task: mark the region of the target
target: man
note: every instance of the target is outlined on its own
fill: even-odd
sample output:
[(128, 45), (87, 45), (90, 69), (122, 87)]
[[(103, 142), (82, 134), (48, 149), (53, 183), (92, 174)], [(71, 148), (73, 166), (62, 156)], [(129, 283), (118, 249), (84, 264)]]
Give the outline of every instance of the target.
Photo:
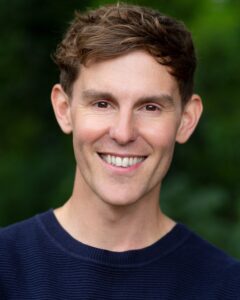
[(162, 181), (171, 163), (175, 143), (185, 143), (194, 131), (202, 112), (201, 98), (193, 92), (193, 78), (196, 62), (191, 36), (183, 24), (175, 20), (150, 9), (122, 4), (103, 7), (85, 14), (77, 14), (55, 54), (55, 60), (60, 69), (60, 83), (53, 87), (51, 97), (56, 118), (64, 133), (72, 134), (76, 165), (76, 173), (72, 196), (63, 206), (4, 229), (0, 233), (0, 299), (176, 299), (240, 299), (240, 264), (193, 233), (184, 226), (164, 215), (159, 206), (159, 197)]

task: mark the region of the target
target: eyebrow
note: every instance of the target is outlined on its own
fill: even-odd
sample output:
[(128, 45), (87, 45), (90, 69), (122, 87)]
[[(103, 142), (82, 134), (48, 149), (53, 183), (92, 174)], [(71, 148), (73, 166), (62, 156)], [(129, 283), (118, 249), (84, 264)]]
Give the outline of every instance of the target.
[(85, 99), (95, 100), (96, 98), (96, 100), (100, 98), (104, 99), (108, 99), (117, 100), (116, 97), (114, 97), (111, 93), (102, 91), (92, 90), (94, 89), (90, 89), (88, 90), (84, 90), (82, 93), (82, 97)]
[[(115, 101), (117, 101), (117, 98), (111, 93), (103, 91), (100, 91), (92, 89), (87, 89), (89, 90), (84, 90), (82, 93), (82, 97), (85, 99), (93, 100), (102, 99), (107, 99)], [(168, 95), (169, 94), (161, 93), (163, 94), (155, 95), (149, 95), (138, 98), (138, 102), (142, 103), (151, 102), (156, 102), (163, 103), (166, 105), (174, 105), (174, 101), (172, 96)]]

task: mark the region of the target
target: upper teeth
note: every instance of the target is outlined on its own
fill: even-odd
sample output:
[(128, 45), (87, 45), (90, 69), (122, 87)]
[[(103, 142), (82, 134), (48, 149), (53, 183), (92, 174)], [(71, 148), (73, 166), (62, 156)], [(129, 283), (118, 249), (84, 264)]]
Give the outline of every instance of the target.
[(109, 155), (101, 155), (104, 161), (115, 166), (123, 167), (127, 167), (132, 166), (144, 160), (144, 157), (121, 157)]

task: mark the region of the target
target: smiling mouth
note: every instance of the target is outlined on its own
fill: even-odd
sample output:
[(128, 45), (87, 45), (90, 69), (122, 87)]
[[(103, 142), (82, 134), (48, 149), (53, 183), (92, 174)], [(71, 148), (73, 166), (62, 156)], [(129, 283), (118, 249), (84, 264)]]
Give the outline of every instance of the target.
[(123, 156), (125, 157), (116, 156), (108, 154), (104, 154), (98, 153), (102, 160), (103, 160), (107, 163), (113, 166), (125, 168), (131, 167), (140, 163), (144, 161), (147, 157), (148, 156)]

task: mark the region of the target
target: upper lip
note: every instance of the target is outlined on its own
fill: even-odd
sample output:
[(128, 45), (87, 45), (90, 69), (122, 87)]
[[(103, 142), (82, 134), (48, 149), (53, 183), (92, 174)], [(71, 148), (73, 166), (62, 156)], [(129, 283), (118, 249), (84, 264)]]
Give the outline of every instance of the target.
[(98, 152), (98, 154), (103, 155), (109, 155), (119, 157), (147, 157), (147, 155), (136, 154), (128, 153), (121, 153), (105, 152)]

